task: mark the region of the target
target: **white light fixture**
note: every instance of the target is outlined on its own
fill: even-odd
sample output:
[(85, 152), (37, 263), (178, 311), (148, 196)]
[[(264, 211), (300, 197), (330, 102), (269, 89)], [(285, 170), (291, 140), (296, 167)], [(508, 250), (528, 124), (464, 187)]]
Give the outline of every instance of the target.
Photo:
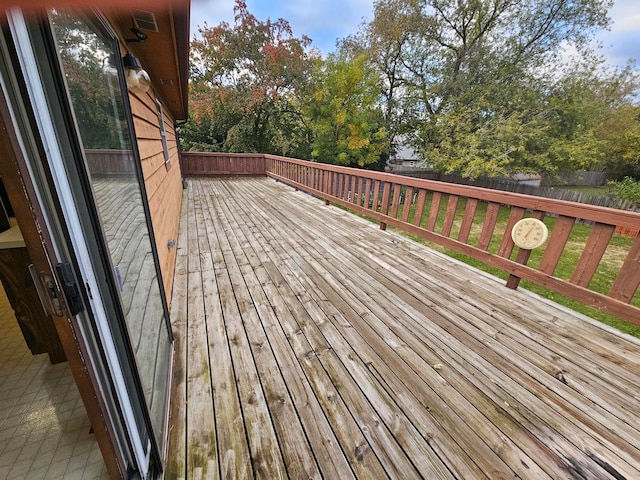
[(123, 58), (123, 62), (127, 86), (129, 90), (135, 93), (146, 93), (149, 89), (151, 85), (151, 81), (147, 72), (142, 67), (139, 59), (128, 52)]

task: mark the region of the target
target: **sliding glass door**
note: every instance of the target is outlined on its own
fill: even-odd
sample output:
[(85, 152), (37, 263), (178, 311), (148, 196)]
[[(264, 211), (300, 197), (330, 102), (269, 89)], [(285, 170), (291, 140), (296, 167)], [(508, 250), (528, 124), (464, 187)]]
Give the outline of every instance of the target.
[(52, 30), (81, 143), (87, 173), (102, 228), (131, 346), (158, 445), (162, 446), (168, 389), (171, 334), (167, 324), (156, 262), (152, 246), (149, 221), (146, 211), (143, 183), (140, 178), (139, 157), (136, 153), (128, 120), (132, 116), (126, 110), (118, 67), (120, 56), (112, 40), (93, 23), (73, 14), (58, 10), (50, 13)]
[(38, 21), (26, 21), (17, 11), (10, 19), (14, 43), (24, 71), (26, 92), (34, 111), (34, 128), (38, 130), (48, 157), (48, 167), (60, 200), (63, 217), (75, 253), (79, 256), (77, 273), (86, 289), (84, 302), (89, 304), (85, 327), (93, 332), (98, 340), (98, 350), (92, 362), (104, 362), (107, 373), (103, 389), (115, 391), (114, 405), (108, 405), (114, 416), (120, 419), (125, 437), (121, 444), (129, 444), (142, 477), (161, 468), (166, 438), (172, 355), (172, 337), (138, 151), (136, 145), (122, 64), (122, 55), (116, 37), (106, 22), (97, 17), (56, 9)]

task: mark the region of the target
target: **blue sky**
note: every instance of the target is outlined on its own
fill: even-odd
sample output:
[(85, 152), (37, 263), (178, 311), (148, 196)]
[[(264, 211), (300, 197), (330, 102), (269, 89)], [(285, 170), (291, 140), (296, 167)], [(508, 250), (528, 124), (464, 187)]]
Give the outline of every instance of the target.
[(603, 46), (603, 52), (609, 60), (612, 65), (621, 66), (625, 64), (628, 59), (636, 59), (640, 64), (640, 5), (637, 0), (615, 0), (614, 5), (609, 13), (613, 21), (611, 31), (607, 32), (603, 32), (600, 36)]
[[(356, 32), (363, 19), (370, 20), (373, 15), (372, 10), (373, 0), (246, 0), (249, 11), (260, 20), (283, 18), (291, 24), (295, 36), (308, 35), (313, 41), (313, 45), (325, 54), (334, 50), (336, 40)], [(615, 0), (610, 15), (613, 21), (611, 31), (602, 33), (599, 37), (603, 46), (602, 52), (608, 59), (610, 64), (623, 67), (630, 58), (640, 59), (640, 7), (637, 0)], [(212, 27), (222, 21), (233, 22), (233, 12), (234, 0), (191, 0), (191, 25), (192, 35), (197, 32), (197, 27), (203, 25), (205, 21)]]
[[(334, 50), (336, 40), (356, 32), (365, 17), (371, 19), (373, 15), (372, 10), (373, 0), (246, 0), (248, 10), (260, 20), (283, 18), (291, 24), (294, 36), (299, 37), (307, 34), (313, 41), (313, 45), (325, 54)], [(234, 0), (191, 0), (191, 28), (192, 34), (197, 32), (197, 26), (202, 26), (205, 20), (211, 26), (216, 25), (222, 21), (233, 23), (233, 12)]]

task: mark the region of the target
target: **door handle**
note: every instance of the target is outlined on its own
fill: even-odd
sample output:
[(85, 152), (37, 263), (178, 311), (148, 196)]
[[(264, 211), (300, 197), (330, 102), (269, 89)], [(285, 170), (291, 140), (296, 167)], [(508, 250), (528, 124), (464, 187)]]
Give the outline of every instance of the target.
[(45, 288), (45, 292), (43, 293), (41, 288), (37, 288), (38, 293), (40, 297), (41, 302), (50, 306), (53, 311), (52, 313), (58, 317), (63, 317), (64, 315), (58, 296), (58, 291), (54, 282), (51, 276), (46, 274), (41, 276), (42, 284)]
[(81, 293), (74, 275), (72, 267), (68, 262), (56, 264), (56, 270), (62, 285), (62, 289), (65, 295), (70, 315), (74, 316), (83, 311), (84, 309)]

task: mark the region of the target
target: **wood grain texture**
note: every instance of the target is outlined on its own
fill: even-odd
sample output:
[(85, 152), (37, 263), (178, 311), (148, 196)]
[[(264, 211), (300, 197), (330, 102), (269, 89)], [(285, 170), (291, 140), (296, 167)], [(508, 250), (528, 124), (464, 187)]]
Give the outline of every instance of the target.
[[(444, 194), (450, 194), (462, 197), (476, 198), (484, 201), (521, 207), (530, 210), (540, 210), (555, 214), (569, 216), (585, 220), (606, 223), (637, 230), (640, 213), (592, 205), (503, 191), (471, 186), (401, 176), (393, 174), (326, 164), (316, 164), (308, 161), (271, 155), (262, 155), (265, 159), (273, 165), (285, 165), (289, 167), (296, 165), (305, 165), (337, 174), (353, 174), (354, 169), (360, 177), (385, 182), (397, 183), (416, 188), (422, 188), (432, 191), (439, 191)], [(284, 166), (277, 166), (282, 171), (286, 170)]]
[(419, 226), (421, 225), (424, 212), (425, 203), (427, 194), (426, 190), (420, 189), (417, 197), (414, 217), (413, 221), (413, 225)]
[[(526, 265), (531, 255), (532, 250), (527, 250), (520, 248), (516, 255), (515, 262), (522, 265)], [(519, 286), (520, 278), (516, 275), (511, 274), (508, 278), (506, 283), (506, 287), (511, 289), (515, 289)], [(544, 220), (545, 213), (541, 211), (533, 211), (531, 217), (540, 220)]]
[(391, 202), (391, 211), (390, 216), (394, 218), (394, 219), (398, 217), (399, 205), (399, 201), (401, 196), (402, 188), (401, 184), (393, 184), (393, 194)]
[(499, 204), (490, 202), (487, 206), (485, 217), (477, 247), (482, 250), (487, 250), (490, 244), (496, 225), (500, 208)]
[(479, 201), (476, 199), (469, 199), (466, 204), (464, 213), (457, 239), (461, 242), (466, 243), (469, 237), (475, 216), (475, 215)]
[(372, 206), (371, 208), (375, 211), (377, 211), (379, 207), (380, 191), (380, 182), (378, 181), (374, 181), (373, 184), (373, 189), (374, 189)]
[(182, 175), (173, 121), (169, 114), (170, 109), (165, 106), (163, 119), (167, 135), (171, 168), (166, 168), (159, 126), (160, 121), (155, 100), (150, 93), (143, 95), (130, 95), (137, 144), (140, 154), (145, 185), (156, 243), (166, 298), (171, 299), (176, 260), (176, 248), (168, 248), (169, 242), (177, 240), (181, 212), (182, 190)]
[(0, 282), (15, 282), (15, 294), (9, 292), (13, 287), (5, 285), (9, 299), (16, 297), (11, 302), (17, 318), (27, 318), (31, 326), (21, 325), (26, 341), (33, 353), (47, 352), (52, 363), (64, 362), (67, 358), (65, 349), (69, 344), (63, 344), (61, 336), (66, 335), (65, 340), (75, 340), (68, 323), (61, 319), (58, 328), (51, 314), (43, 311), (27, 266), (32, 263), (38, 275), (47, 274), (51, 275), (49, 259), (43, 247), (43, 238), (48, 239), (48, 232), (40, 230), (35, 220), (41, 214), (40, 207), (37, 203), (32, 206), (28, 198), (36, 198), (31, 182), (24, 179), (17, 166), (23, 162), (22, 157), (17, 157), (10, 140), (11, 130), (5, 127), (4, 121), (0, 118), (0, 172), (8, 198), (26, 246), (23, 252), (4, 251), (4, 266), (0, 266)]
[(615, 229), (612, 225), (597, 224), (593, 227), (581, 256), (571, 278), (571, 282), (583, 287), (588, 287), (599, 264), (604, 254)]
[(502, 257), (509, 258), (511, 255), (515, 246), (512, 238), (510, 233), (517, 222), (524, 217), (525, 209), (516, 207), (512, 207), (505, 228), (506, 233), (503, 237), (499, 248), (497, 254)]
[[(190, 178), (186, 201), (198, 220), (188, 225), (187, 258), (197, 264), (182, 295), (188, 300), (188, 335), (199, 355), (209, 355), (208, 370), (188, 360), (187, 381), (213, 385), (209, 395), (183, 406), (185, 420), (197, 414), (200, 421), (187, 421), (186, 453), (174, 448), (171, 455), (187, 454), (190, 477), (233, 478), (487, 478), (638, 478), (640, 474), (640, 424), (635, 397), (640, 386), (640, 343), (523, 291), (510, 291), (498, 280), (391, 232), (380, 233), (376, 225), (270, 179), (247, 178), (230, 180)], [(217, 443), (205, 458), (192, 455), (204, 437)]]
[[(349, 208), (357, 213), (365, 215), (380, 222), (381, 229), (385, 230), (388, 225), (476, 259), (490, 266), (495, 267), (542, 286), (578, 301), (588, 306), (621, 318), (631, 323), (640, 325), (639, 307), (569, 282), (563, 279), (554, 277), (527, 266), (521, 265), (509, 259), (441, 235), (422, 227), (407, 223), (382, 213), (358, 207), (328, 196), (322, 191), (311, 190), (308, 186), (298, 185), (290, 180), (268, 173), (270, 177), (296, 187), (324, 199), (327, 205), (332, 201), (338, 205)], [(630, 214), (631, 218), (636, 215), (632, 212), (623, 212)], [(500, 232), (503, 238), (507, 232)], [(435, 199), (438, 192), (434, 196)]]
[(451, 236), (451, 231), (453, 226), (457, 209), (459, 197), (454, 195), (450, 195), (447, 202), (447, 206), (441, 234), (447, 237)]
[(426, 229), (430, 231), (434, 231), (438, 216), (440, 207), (440, 203), (443, 195), (439, 192), (434, 192), (432, 198), (427, 222)]
[(638, 288), (640, 284), (640, 232), (636, 237), (634, 243), (625, 260), (618, 276), (611, 289), (610, 296), (626, 302), (630, 302)]
[(568, 217), (560, 216), (556, 222), (552, 232), (551, 231), (549, 242), (539, 266), (540, 271), (548, 274), (553, 275), (567, 243), (576, 219)]
[(27, 346), (31, 351), (33, 355), (50, 352), (55, 352), (59, 341), (55, 333), (55, 327), (44, 311), (28, 268), (31, 262), (26, 248), (20, 248), (0, 249), (0, 282), (6, 293)]
[[(637, 226), (640, 214), (634, 212), (615, 210), (602, 207), (589, 208), (585, 205), (534, 197), (506, 195), (505, 192), (496, 193), (490, 190), (470, 187), (463, 191), (457, 186), (395, 176), (392, 183), (398, 188), (432, 187), (432, 198), (428, 220), (424, 228), (416, 224), (406, 222), (384, 211), (398, 209), (396, 203), (378, 211), (345, 202), (324, 190), (318, 191), (294, 181), (289, 177), (283, 177), (274, 172), (305, 165), (332, 176), (353, 175), (354, 169), (322, 165), (309, 166), (309, 162), (266, 155), (266, 159), (273, 171), (267, 171), (268, 176), (324, 199), (327, 205), (332, 202), (379, 221), (382, 231), (391, 226), (422, 238), (505, 271), (513, 278), (523, 278), (594, 308), (618, 317), (640, 326), (639, 308), (633, 298), (631, 302), (589, 288), (588, 279), (597, 265), (596, 260), (606, 251), (612, 236), (605, 232), (611, 228), (615, 230), (630, 225)], [(571, 281), (552, 276), (536, 267), (531, 268), (510, 259), (513, 243), (510, 237), (511, 224), (528, 209), (548, 215), (586, 220), (597, 219), (592, 235), (584, 249), (595, 254), (584, 256), (577, 266)], [(448, 192), (458, 192), (469, 200), (489, 200), (505, 194), (498, 202), (489, 201), (478, 245), (474, 246), (435, 232), (435, 224), (439, 222), (439, 206), (442, 195)], [(496, 229), (498, 215), (503, 205), (511, 211), (506, 229)], [(357, 176), (363, 179), (388, 179), (390, 175), (358, 171)], [(501, 241), (497, 255), (488, 249), (496, 238)], [(510, 287), (516, 284), (515, 280), (510, 280)], [(583, 209), (578, 211), (576, 205)]]
[(181, 233), (178, 240), (176, 266), (174, 280), (175, 287), (170, 304), (171, 322), (175, 345), (174, 364), (174, 381), (172, 386), (169, 425), (169, 437), (168, 462), (166, 472), (166, 477), (182, 480), (186, 478), (187, 471), (186, 456), (187, 435), (186, 418), (182, 413), (187, 401), (187, 357), (188, 345), (187, 341), (188, 323), (188, 261), (189, 213), (187, 209), (189, 202), (183, 202), (181, 211), (180, 228)]

